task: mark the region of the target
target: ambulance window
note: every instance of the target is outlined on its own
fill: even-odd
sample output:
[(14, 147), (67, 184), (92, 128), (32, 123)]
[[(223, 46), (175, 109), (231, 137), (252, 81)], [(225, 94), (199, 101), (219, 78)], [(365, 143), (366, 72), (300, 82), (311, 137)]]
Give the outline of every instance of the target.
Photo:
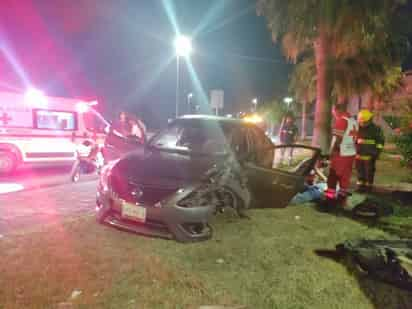
[(97, 133), (105, 133), (105, 128), (106, 130), (107, 125), (99, 116), (99, 115), (92, 111), (91, 112), (87, 112), (83, 114), (83, 118), (86, 129), (86, 130)]
[(36, 128), (41, 129), (61, 130), (68, 131), (76, 129), (76, 122), (75, 113), (69, 112), (58, 111), (40, 110), (35, 110), (35, 124)]

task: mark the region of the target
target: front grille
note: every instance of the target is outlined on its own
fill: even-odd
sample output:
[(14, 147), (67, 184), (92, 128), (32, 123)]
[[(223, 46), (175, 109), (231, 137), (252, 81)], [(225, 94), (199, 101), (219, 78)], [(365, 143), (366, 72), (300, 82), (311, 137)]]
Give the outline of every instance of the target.
[[(148, 184), (140, 184), (132, 182), (129, 182), (128, 187), (128, 195), (126, 200), (132, 202), (138, 202), (144, 205), (152, 206), (158, 202), (165, 199), (176, 192), (177, 188), (169, 186), (165, 186)], [(132, 194), (133, 191), (140, 193), (135, 195)]]

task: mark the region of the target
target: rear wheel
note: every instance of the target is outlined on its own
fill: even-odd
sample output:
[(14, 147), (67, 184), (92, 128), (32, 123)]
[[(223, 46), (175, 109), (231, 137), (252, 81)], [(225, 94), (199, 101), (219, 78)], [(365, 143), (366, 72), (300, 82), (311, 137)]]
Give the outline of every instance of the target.
[(16, 156), (13, 153), (9, 152), (0, 152), (0, 174), (9, 174), (13, 173), (16, 169), (18, 164)]

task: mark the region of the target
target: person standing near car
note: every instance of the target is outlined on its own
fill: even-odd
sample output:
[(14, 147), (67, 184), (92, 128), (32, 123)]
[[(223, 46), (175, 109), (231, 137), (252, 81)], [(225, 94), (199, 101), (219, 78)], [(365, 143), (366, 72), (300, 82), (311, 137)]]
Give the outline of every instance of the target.
[[(339, 204), (345, 206), (347, 197), (349, 194), (349, 189), (353, 166), (356, 153), (355, 141), (358, 127), (355, 119), (351, 117), (347, 111), (347, 105), (346, 101), (341, 103), (335, 104), (332, 111), (334, 119), (334, 124), (332, 134), (332, 139), (330, 151), (330, 167), (325, 194), (326, 201), (328, 206)], [(339, 184), (339, 190), (337, 193), (337, 187)]]
[(131, 128), (129, 120), (127, 115), (126, 112), (123, 111), (119, 113), (119, 117), (117, 121), (115, 121), (113, 125), (113, 129), (120, 135), (125, 137), (130, 135), (131, 133)]
[(132, 116), (130, 117), (129, 118), (129, 122), (131, 129), (131, 136), (138, 138), (142, 143), (144, 143), (146, 139), (146, 127), (144, 123), (137, 117)]
[[(298, 135), (298, 129), (296, 125), (295, 126), (294, 118), (291, 114), (287, 114), (280, 128), (279, 138), (282, 145), (291, 145), (295, 143), (297, 135)], [(293, 157), (293, 147), (284, 147), (282, 148), (281, 149), (281, 158), (280, 163), (283, 164), (284, 156), (286, 151), (290, 152), (289, 153), (288, 164), (291, 165)]]
[(366, 109), (359, 111), (358, 116), (359, 130), (356, 141), (357, 152), (356, 159), (356, 167), (358, 180), (357, 181), (357, 189), (361, 192), (369, 192), (372, 190), (376, 168), (376, 162), (382, 152), (384, 145), (384, 135), (382, 129), (373, 122), (373, 113)]

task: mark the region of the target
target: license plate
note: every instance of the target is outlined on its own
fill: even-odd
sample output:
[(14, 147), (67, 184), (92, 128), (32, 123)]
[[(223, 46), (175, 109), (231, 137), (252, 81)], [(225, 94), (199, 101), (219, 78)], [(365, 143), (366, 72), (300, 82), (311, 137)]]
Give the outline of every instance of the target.
[(132, 220), (141, 222), (145, 222), (146, 220), (146, 208), (133, 204), (125, 202), (122, 205), (122, 217)]

